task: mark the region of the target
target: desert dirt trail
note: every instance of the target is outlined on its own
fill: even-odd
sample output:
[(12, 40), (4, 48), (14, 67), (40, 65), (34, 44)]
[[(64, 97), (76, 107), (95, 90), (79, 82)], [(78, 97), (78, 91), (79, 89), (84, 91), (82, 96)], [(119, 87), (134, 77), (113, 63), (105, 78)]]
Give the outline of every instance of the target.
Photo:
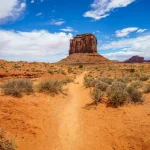
[(86, 92), (82, 90), (84, 89), (83, 85), (83, 82), (84, 76), (86, 72), (85, 72), (76, 78), (75, 83), (71, 83), (68, 87), (69, 102), (68, 103), (65, 107), (60, 117), (60, 126), (59, 130), (60, 146), (58, 146), (58, 150), (75, 150), (80, 149), (83, 142), (83, 138), (80, 131), (81, 129), (81, 123), (79, 117), (80, 110), (82, 109), (87, 102), (87, 99), (89, 99), (88, 93), (84, 93)]

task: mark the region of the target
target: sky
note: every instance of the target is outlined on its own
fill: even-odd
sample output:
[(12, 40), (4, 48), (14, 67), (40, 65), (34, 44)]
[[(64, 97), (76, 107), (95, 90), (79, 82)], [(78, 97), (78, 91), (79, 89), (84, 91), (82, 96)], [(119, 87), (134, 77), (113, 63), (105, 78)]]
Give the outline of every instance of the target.
[(146, 60), (150, 59), (150, 0), (0, 0), (0, 59), (3, 59), (11, 61), (29, 61), (52, 62), (56, 62), (65, 57), (68, 56), (70, 39), (72, 39), (76, 34), (93, 33), (96, 37), (98, 41), (98, 53), (109, 59), (123, 61), (135, 55), (143, 56)]

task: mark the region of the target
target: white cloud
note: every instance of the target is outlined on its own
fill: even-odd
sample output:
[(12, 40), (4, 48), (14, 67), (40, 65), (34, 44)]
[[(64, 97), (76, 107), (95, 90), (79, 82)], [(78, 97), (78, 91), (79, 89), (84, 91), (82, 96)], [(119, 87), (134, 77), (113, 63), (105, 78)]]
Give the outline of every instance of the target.
[(75, 32), (73, 28), (71, 27), (68, 27), (60, 29), (61, 31), (68, 32)]
[(148, 29), (140, 29), (136, 32), (138, 33), (142, 33), (146, 31)]
[[(113, 52), (103, 55), (111, 59), (124, 60), (128, 58), (130, 57), (128, 56), (139, 55), (145, 57), (146, 59), (150, 59), (150, 33), (149, 35), (145, 35), (134, 38), (120, 40), (118, 41), (113, 41), (109, 43), (101, 45), (99, 48), (99, 50), (110, 50)], [(115, 50), (115, 52), (112, 51)]]
[(5, 23), (6, 21), (9, 16), (9, 21), (10, 19), (14, 20), (18, 18), (22, 13), (25, 9), (26, 7), (26, 3), (22, 1), (21, 3), (19, 0), (8, 0), (10, 1), (6, 0), (4, 0), (0, 2), (0, 20), (4, 21)]
[(61, 25), (65, 23), (66, 22), (62, 19), (54, 20), (53, 18), (50, 23), (52, 25), (60, 26)]
[(42, 15), (41, 11), (40, 13), (37, 13), (36, 15), (37, 17)]
[(127, 6), (135, 1), (136, 0), (94, 0), (93, 4), (91, 4), (91, 6), (92, 10), (85, 12), (83, 16), (86, 17), (94, 18), (95, 20), (99, 20), (106, 17), (110, 15), (110, 12), (114, 10), (116, 8), (126, 7)]
[(72, 39), (72, 34), (67, 34), (63, 32), (57, 33), (48, 33), (50, 32), (44, 30), (28, 32), (22, 32), (20, 31), (16, 32), (12, 31), (0, 30), (1, 39), (0, 42), (0, 59), (15, 60), (35, 61), (41, 61), (54, 62), (59, 60), (63, 58), (68, 55), (69, 48), (69, 44), (71, 37)]
[(116, 37), (123, 37), (127, 36), (132, 32), (137, 31), (139, 29), (136, 27), (128, 27), (130, 28), (126, 28), (121, 30), (117, 30), (116, 33)]

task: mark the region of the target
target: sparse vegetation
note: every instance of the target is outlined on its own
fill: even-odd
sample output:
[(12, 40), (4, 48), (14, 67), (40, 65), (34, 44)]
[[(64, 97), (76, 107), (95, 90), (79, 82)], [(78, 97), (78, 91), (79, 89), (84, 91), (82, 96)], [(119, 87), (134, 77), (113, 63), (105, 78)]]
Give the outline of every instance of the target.
[(33, 84), (31, 80), (27, 79), (13, 79), (11, 80), (10, 80), (6, 82), (1, 85), (2, 91), (4, 94), (5, 95), (10, 95), (16, 97), (21, 97), (23, 93), (28, 94), (34, 93), (33, 92)]
[(48, 69), (48, 74), (49, 72), (52, 76), (54, 73), (54, 71), (50, 69)]
[(95, 86), (96, 88), (101, 90), (104, 91), (107, 89), (108, 85), (108, 84), (100, 80), (96, 80)]
[(40, 93), (41, 92), (52, 94), (57, 94), (63, 91), (62, 87), (63, 85), (60, 81), (50, 80), (47, 80), (40, 82), (38, 88)]
[(145, 84), (143, 88), (143, 92), (146, 93), (150, 93), (150, 84)]
[(131, 73), (134, 73), (135, 71), (134, 67), (133, 69), (132, 67), (130, 70)]
[(81, 64), (80, 63), (79, 68), (83, 68), (83, 64)]
[(92, 99), (93, 99), (95, 104), (98, 105), (98, 104), (101, 100), (103, 96), (103, 93), (96, 85), (91, 93)]
[(130, 100), (131, 102), (138, 103), (143, 102), (142, 93), (135, 88), (136, 87), (130, 86), (127, 88), (127, 92), (129, 93), (131, 99)]
[(143, 83), (141, 81), (137, 80), (137, 81), (131, 83), (131, 86), (135, 88), (142, 88), (143, 87)]
[(84, 79), (84, 84), (86, 87), (86, 88), (90, 87), (94, 87), (96, 82), (94, 78), (95, 77), (89, 76), (85, 76)]
[(72, 73), (73, 71), (71, 67), (68, 68), (68, 73)]
[(143, 76), (138, 79), (142, 81), (146, 81), (150, 78), (147, 76)]
[(0, 150), (15, 150), (16, 148), (15, 144), (13, 140), (9, 140), (5, 139), (4, 132), (4, 130), (0, 128)]
[(127, 88), (125, 84), (121, 82), (120, 82), (117, 81), (113, 82), (112, 86), (107, 89), (109, 90), (107, 90), (109, 98), (108, 103), (109, 104), (114, 107), (117, 107), (122, 105), (125, 104), (128, 99), (129, 96), (126, 90), (126, 88)]

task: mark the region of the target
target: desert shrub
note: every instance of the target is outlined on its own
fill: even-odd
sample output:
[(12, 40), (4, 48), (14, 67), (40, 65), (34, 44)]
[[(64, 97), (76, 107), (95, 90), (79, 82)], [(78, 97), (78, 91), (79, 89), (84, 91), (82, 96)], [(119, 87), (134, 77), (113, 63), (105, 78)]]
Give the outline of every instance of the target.
[(137, 103), (140, 102), (143, 102), (142, 93), (135, 88), (136, 87), (130, 86), (127, 88), (127, 92), (129, 93), (131, 100), (130, 98), (131, 102)]
[(71, 67), (68, 68), (68, 73), (72, 73), (73, 71)]
[(150, 93), (150, 84), (145, 84), (143, 88), (143, 92), (146, 93)]
[(53, 94), (58, 94), (58, 93), (63, 91), (62, 88), (63, 84), (61, 82), (53, 80), (47, 80), (40, 82), (38, 88), (40, 93), (41, 92)]
[(48, 69), (48, 74), (49, 72), (52, 76), (54, 73), (54, 71), (50, 69)]
[(109, 97), (108, 103), (114, 107), (117, 107), (122, 105), (128, 100), (129, 96), (126, 90), (118, 90), (120, 89), (117, 90), (112, 92)]
[(114, 107), (117, 107), (122, 105), (128, 100), (129, 96), (129, 95), (126, 90), (127, 88), (127, 87), (124, 83), (115, 81), (116, 82), (113, 82), (112, 86), (107, 89), (109, 90), (107, 90), (109, 98), (108, 103), (109, 104)]
[(111, 85), (114, 80), (115, 79), (109, 78), (99, 78), (101, 81), (106, 83), (110, 85)]
[(16, 149), (15, 142), (14, 144), (13, 140), (6, 140), (4, 134), (4, 132), (1, 128), (0, 131), (0, 150), (15, 150)]
[(97, 87), (96, 85), (91, 93), (91, 96), (94, 101), (94, 102), (97, 106), (99, 101), (100, 102), (103, 96), (103, 92), (98, 88)]
[(107, 89), (108, 85), (108, 84), (100, 80), (96, 80), (95, 87), (103, 91), (105, 91)]
[(128, 83), (132, 81), (132, 78), (128, 78), (122, 77), (124, 78), (120, 78), (116, 79), (118, 82)]
[(27, 79), (14, 79), (10, 80), (6, 82), (1, 85), (2, 90), (5, 95), (10, 95), (16, 97), (21, 97), (23, 93), (28, 94), (34, 93), (33, 92), (33, 82), (31, 80)]
[(143, 87), (143, 83), (140, 81), (134, 81), (136, 82), (132, 82), (131, 85), (133, 87), (138, 88), (142, 88)]
[(15, 69), (21, 69), (21, 66), (20, 66), (16, 64), (12, 67)]
[(80, 63), (79, 68), (83, 68), (83, 64), (81, 64)]
[(133, 69), (132, 67), (130, 70), (131, 73), (134, 73), (135, 71), (134, 67)]
[(68, 78), (63, 80), (60, 81), (60, 83), (67, 85), (65, 84), (69, 83), (73, 82), (73, 79)]
[(127, 89), (127, 85), (124, 83), (116, 81), (114, 81), (110, 87), (108, 87), (107, 91), (108, 95), (112, 95), (110, 94), (117, 90), (122, 90), (122, 91)]
[(144, 77), (140, 77), (139, 80), (144, 81), (146, 81), (150, 78), (147, 76), (142, 76)]
[(90, 87), (94, 87), (96, 82), (94, 78), (94, 77), (89, 76), (85, 76), (84, 79), (84, 84), (86, 88)]
[(61, 74), (66, 75), (66, 72), (63, 70), (61, 70)]

